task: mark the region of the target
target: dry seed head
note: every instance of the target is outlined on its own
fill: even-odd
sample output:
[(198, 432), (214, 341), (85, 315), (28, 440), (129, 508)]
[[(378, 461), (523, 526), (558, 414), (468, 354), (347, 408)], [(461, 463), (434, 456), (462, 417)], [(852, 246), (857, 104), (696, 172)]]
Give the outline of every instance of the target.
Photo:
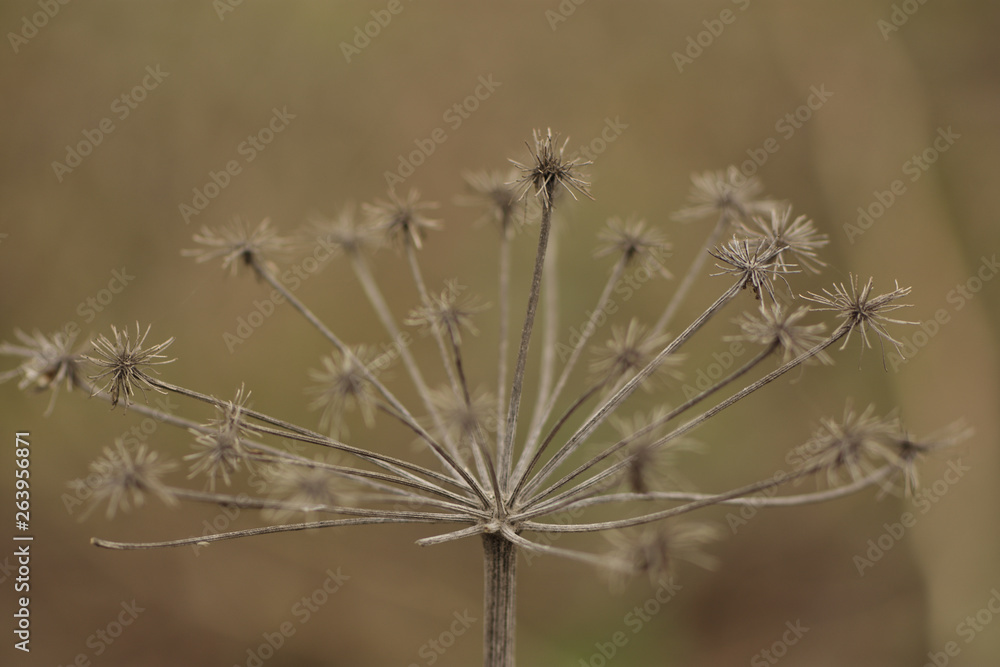
[(419, 191), (413, 187), (403, 199), (394, 192), (389, 192), (388, 201), (378, 200), (371, 204), (364, 204), (363, 209), (367, 222), (375, 232), (381, 233), (387, 242), (399, 247), (410, 244), (417, 249), (422, 248), (422, 241), (428, 230), (439, 230), (443, 227), (440, 221), (427, 217), (422, 211), (438, 208), (438, 204), (433, 202), (421, 202)]
[(113, 341), (103, 335), (92, 341), (96, 356), (84, 356), (88, 361), (106, 370), (90, 378), (98, 382), (107, 378), (103, 390), (110, 395), (113, 409), (122, 399), (126, 411), (132, 401), (136, 387), (141, 391), (145, 399), (145, 389), (151, 389), (160, 393), (167, 393), (152, 384), (153, 379), (147, 372), (157, 372), (152, 366), (170, 363), (176, 359), (168, 359), (161, 353), (173, 342), (172, 338), (143, 350), (143, 345), (150, 330), (150, 325), (143, 333), (136, 322), (136, 335), (134, 341), (129, 335), (127, 330), (119, 330), (112, 325)]
[(52, 395), (45, 412), (46, 417), (51, 413), (61, 384), (65, 384), (67, 391), (83, 384), (80, 364), (82, 357), (79, 353), (71, 351), (77, 334), (69, 335), (58, 333), (50, 337), (43, 335), (37, 330), (30, 336), (19, 330), (15, 330), (15, 335), (25, 346), (13, 345), (5, 342), (0, 345), (0, 354), (20, 357), (24, 359), (18, 367), (0, 374), (0, 383), (21, 376), (17, 387), (23, 391), (39, 392), (52, 389)]
[[(742, 330), (741, 336), (727, 336), (725, 340), (741, 340), (767, 347), (776, 344), (783, 350), (783, 361), (787, 362), (801, 355), (826, 340), (822, 334), (827, 327), (822, 323), (807, 325), (797, 323), (811, 311), (805, 306), (792, 310), (779, 303), (774, 303), (769, 306), (762, 307), (756, 314), (744, 313), (735, 320)], [(815, 359), (826, 365), (833, 365), (833, 360), (824, 350), (809, 359), (808, 363)]]
[(151, 493), (169, 505), (175, 505), (177, 501), (170, 489), (160, 480), (164, 475), (178, 467), (173, 463), (160, 460), (156, 452), (148, 450), (146, 444), (139, 444), (134, 453), (129, 451), (121, 440), (116, 440), (113, 448), (105, 446), (103, 456), (91, 463), (90, 468), (100, 481), (95, 485), (90, 499), (91, 507), (81, 518), (85, 518), (96, 505), (107, 501), (106, 517), (112, 519), (118, 510), (126, 511), (143, 505), (146, 493)]
[(528, 146), (533, 160), (527, 164), (511, 161), (522, 173), (521, 177), (514, 182), (520, 184), (520, 199), (530, 190), (534, 188), (534, 195), (542, 200), (543, 207), (551, 208), (552, 200), (560, 186), (575, 199), (577, 193), (593, 200), (589, 190), (589, 183), (581, 179), (578, 168), (592, 163), (578, 158), (568, 160), (563, 156), (568, 138), (559, 146), (559, 136), (548, 129), (544, 135), (538, 130), (533, 130), (534, 147)]
[(845, 320), (844, 326), (849, 327), (841, 350), (847, 345), (854, 331), (858, 330), (863, 341), (862, 353), (865, 347), (873, 348), (868, 334), (871, 330), (878, 336), (883, 347), (883, 367), (884, 365), (884, 341), (890, 342), (901, 356), (901, 343), (891, 336), (886, 329), (886, 324), (918, 324), (888, 317), (884, 314), (911, 305), (895, 303), (898, 299), (909, 294), (912, 288), (901, 288), (896, 281), (894, 291), (872, 297), (873, 277), (863, 287), (859, 287), (858, 276), (850, 274), (850, 290), (842, 283), (833, 285), (833, 290), (824, 289), (822, 294), (810, 292), (801, 297), (820, 305), (812, 309), (820, 311), (833, 311)]
[[(647, 327), (632, 319), (627, 328), (616, 325), (612, 327), (612, 338), (602, 346), (593, 348), (593, 359), (590, 368), (594, 380), (614, 382), (626, 375), (637, 372), (649, 364), (666, 345), (669, 340), (668, 334), (652, 335)], [(656, 380), (668, 377), (679, 380), (683, 377), (677, 368), (684, 360), (684, 355), (667, 355), (655, 370), (643, 383), (644, 388), (653, 389)]]
[(369, 378), (375, 355), (373, 348), (363, 345), (351, 349), (350, 354), (345, 354), (338, 350), (321, 359), (322, 369), (309, 369), (309, 376), (319, 384), (307, 388), (307, 392), (315, 396), (309, 407), (322, 410), (320, 426), (334, 436), (346, 436), (348, 432), (343, 416), (347, 411), (358, 410), (369, 428), (373, 425), (377, 400), (376, 391)]
[(185, 456), (185, 460), (191, 461), (189, 479), (202, 474), (206, 475), (208, 488), (214, 492), (217, 477), (221, 477), (227, 487), (231, 481), (230, 474), (238, 471), (244, 464), (248, 470), (253, 470), (253, 464), (245, 440), (246, 433), (253, 430), (243, 417), (243, 413), (250, 395), (242, 385), (237, 391), (234, 400), (215, 406), (220, 415), (199, 429), (189, 429), (195, 437), (194, 447), (196, 451)]
[[(741, 228), (750, 238), (772, 244), (780, 250), (775, 260), (776, 265), (782, 268), (800, 266), (813, 273), (819, 273), (821, 268), (827, 265), (818, 256), (817, 251), (829, 243), (828, 235), (817, 233), (814, 222), (803, 215), (791, 220), (792, 208), (789, 204), (772, 207), (769, 217), (754, 215), (749, 223), (741, 223)], [(797, 261), (793, 264), (787, 261), (788, 256)]]
[(271, 226), (270, 219), (264, 218), (256, 228), (252, 228), (250, 222), (238, 216), (217, 230), (204, 226), (193, 236), (193, 240), (206, 247), (182, 250), (182, 255), (194, 257), (196, 262), (201, 263), (222, 257), (222, 268), (230, 270), (231, 275), (236, 275), (240, 266), (250, 267), (257, 273), (260, 267), (265, 267), (272, 272), (276, 272), (276, 266), (273, 260), (284, 256), (289, 250), (292, 244), (289, 240), (279, 236)]
[(745, 177), (736, 166), (730, 166), (726, 171), (709, 171), (691, 175), (692, 185), (689, 196), (690, 205), (674, 214), (673, 219), (685, 222), (725, 214), (736, 219), (745, 219), (752, 215), (767, 213), (777, 202), (755, 199), (764, 188), (757, 177)]

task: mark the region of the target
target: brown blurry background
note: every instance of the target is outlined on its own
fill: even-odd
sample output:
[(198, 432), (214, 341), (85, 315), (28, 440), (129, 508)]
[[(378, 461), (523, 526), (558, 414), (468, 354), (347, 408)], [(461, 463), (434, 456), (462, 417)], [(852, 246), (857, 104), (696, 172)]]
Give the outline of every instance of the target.
[[(895, 406), (917, 436), (962, 418), (977, 430), (973, 439), (921, 467), (927, 488), (946, 491), (926, 508), (869, 493), (827, 505), (761, 513), (732, 535), (724, 511), (706, 512), (726, 536), (709, 550), (720, 558), (716, 572), (681, 566), (679, 594), (634, 635), (625, 615), (652, 595), (641, 581), (616, 594), (588, 566), (549, 558), (520, 561), (518, 658), (521, 665), (601, 665), (599, 646), (621, 630), (629, 639), (609, 665), (768, 665), (763, 654), (797, 621), (810, 630), (780, 660), (785, 665), (922, 666), (953, 641), (960, 652), (949, 664), (992, 664), (1000, 654), (1000, 618), (970, 634), (965, 619), (983, 609), (999, 587), (997, 333), (1000, 280), (987, 280), (970, 300), (955, 295), (1000, 247), (994, 194), (1000, 150), (999, 7), (984, 0), (899, 4), (916, 13), (884, 38), (878, 23), (894, 15), (891, 2), (595, 2), (446, 3), (408, 2), (348, 63), (342, 48), (388, 3), (246, 2), (220, 14), (224, 2), (72, 2), (47, 19), (39, 2), (2, 3), (0, 65), (0, 339), (13, 341), (14, 328), (55, 332), (75, 321), (85, 338), (139, 320), (155, 340), (176, 337), (165, 379), (227, 398), (245, 381), (256, 408), (313, 426), (301, 388), (327, 346), (286, 304), (230, 354), (223, 340), (268, 292), (246, 275), (235, 278), (179, 255), (201, 224), (218, 225), (238, 214), (293, 232), (313, 211), (332, 215), (346, 203), (385, 197), (385, 173), (439, 126), (448, 138), (403, 184), (440, 203), (446, 231), (432, 234), (421, 257), (431, 285), (456, 276), (494, 302), (495, 233), (454, 203), (464, 169), (498, 168), (524, 156), (532, 128), (553, 127), (577, 147), (598, 138), (610, 119), (624, 128), (588, 169), (596, 199), (563, 208), (561, 261), (562, 338), (586, 320), (609, 266), (589, 258), (596, 234), (608, 216), (636, 214), (666, 232), (674, 245), (673, 271), (681, 275), (707, 233), (706, 225), (673, 223), (668, 216), (686, 203), (690, 173), (743, 162), (773, 136), (779, 148), (758, 171), (770, 195), (790, 201), (831, 236), (823, 276), (793, 276), (796, 292), (819, 289), (854, 272), (874, 276), (878, 290), (913, 285), (907, 319), (927, 321), (943, 308), (949, 320), (903, 365), (883, 371), (876, 351), (858, 359), (853, 342), (834, 368), (812, 367), (725, 412), (696, 434), (706, 452), (682, 458), (684, 475), (704, 490), (720, 490), (774, 473), (822, 416), (840, 416), (847, 396), (886, 412)], [(30, 430), (33, 474), (32, 653), (26, 660), (4, 631), (3, 664), (68, 665), (81, 653), (95, 665), (239, 665), (286, 621), (297, 629), (266, 665), (471, 665), (481, 661), (481, 565), (479, 544), (472, 540), (423, 549), (412, 543), (431, 529), (378, 527), (260, 537), (201, 550), (106, 552), (87, 545), (91, 536), (148, 541), (200, 534), (219, 509), (158, 503), (108, 521), (99, 510), (81, 523), (62, 496), (102, 449), (143, 418), (76, 395), (61, 395), (51, 418), (43, 416), (48, 396), (24, 396), (12, 382), (0, 387), (3, 443)], [(335, 261), (305, 281), (297, 293), (349, 342), (387, 340), (348, 268)], [(392, 250), (376, 256), (377, 276), (399, 316), (415, 303), (412, 282)], [(232, 159), (243, 169), (188, 225), (178, 210)], [(918, 521), (861, 577), (854, 561), (907, 510)], [(484, 333), (469, 344), (471, 373), (492, 385), (494, 309), (479, 320)], [(108, 116), (115, 127), (79, 166), (58, 178), (52, 166)], [(621, 307), (625, 315), (654, 321), (674, 286), (654, 282)], [(338, 570), (351, 578), (303, 625), (292, 608)], [(268, 124), (275, 107), (295, 117), (251, 163), (237, 146)], [(859, 237), (844, 231), (897, 178), (907, 190)], [(903, 165), (949, 128), (960, 137), (914, 182)], [(709, 365), (736, 307), (689, 349), (691, 374)], [(380, 424), (374, 443), (359, 425), (352, 432), (357, 442), (407, 456), (413, 447), (400, 431)], [(443, 115), (476, 90), (480, 76), (500, 84), (457, 129)], [(813, 86), (833, 94), (791, 137), (776, 124), (807, 101)], [(114, 100), (142, 82), (148, 67), (168, 74), (123, 120)], [(517, 243), (514, 314), (522, 311), (534, 241), (525, 233)], [(157, 450), (177, 461), (190, 450), (188, 434), (162, 427), (148, 438)], [(145, 611), (110, 646), (96, 638), (132, 599)], [(107, 287), (116, 269), (135, 277), (100, 313), (80, 306)], [(429, 647), (465, 610), (478, 620), (442, 656)], [(694, 316), (715, 297), (723, 280), (704, 278), (680, 315)], [(701, 34), (704, 51), (679, 71), (674, 57)], [(957, 458), (972, 469), (953, 485), (940, 480)], [(393, 389), (415, 406), (411, 384), (397, 367)], [(203, 408), (172, 398), (181, 414), (205, 420)], [(3, 616), (12, 614), (11, 575), (4, 571)], [(434, 349), (421, 340), (416, 350), (433, 369)], [(12, 474), (0, 478), (0, 498), (12, 498)], [(605, 549), (602, 537), (576, 540), (580, 548)], [(14, 448), (4, 445), (0, 470), (11, 470)], [(243, 515), (231, 527), (258, 525), (258, 518)]]

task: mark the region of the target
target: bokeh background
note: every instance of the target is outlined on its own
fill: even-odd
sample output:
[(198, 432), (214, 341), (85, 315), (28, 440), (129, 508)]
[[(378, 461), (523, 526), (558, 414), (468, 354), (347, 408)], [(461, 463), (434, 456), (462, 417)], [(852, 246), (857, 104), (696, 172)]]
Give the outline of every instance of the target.
[[(560, 222), (561, 337), (583, 322), (610, 268), (590, 256), (600, 227), (610, 215), (637, 215), (670, 235), (675, 273), (681, 273), (702, 243), (708, 227), (669, 220), (686, 201), (690, 173), (743, 163), (772, 136), (780, 147), (756, 171), (771, 196), (789, 200), (831, 236), (824, 275), (793, 277), (795, 291), (813, 290), (860, 272), (888, 290), (895, 279), (914, 288), (907, 318), (926, 322), (943, 309), (948, 319), (904, 364), (884, 370), (876, 354), (839, 353), (835, 368), (812, 367), (725, 412), (696, 434), (705, 450), (680, 460), (684, 476), (703, 490), (723, 489), (782, 470), (787, 450), (808, 438), (819, 417), (840, 415), (847, 396), (885, 412), (895, 407), (917, 436), (962, 418), (976, 429), (973, 439), (923, 465), (927, 505), (866, 493), (828, 505), (762, 513), (732, 532), (722, 511), (704, 514), (726, 537), (709, 548), (720, 560), (715, 572), (680, 566), (681, 591), (633, 635), (625, 617), (653, 593), (642, 581), (616, 593), (588, 566), (541, 557), (520, 564), (518, 658), (522, 665), (601, 665), (600, 646), (621, 630), (629, 637), (608, 665), (769, 665), (765, 654), (796, 621), (810, 630), (780, 658), (783, 665), (921, 666), (954, 642), (948, 665), (992, 665), (1000, 654), (1000, 622), (987, 607), (1000, 585), (997, 346), (1000, 286), (990, 262), (1000, 246), (995, 190), (1000, 142), (999, 7), (984, 0), (941, 2), (569, 2), (141, 2), (49, 3), (20, 0), (0, 4), (0, 119), (0, 339), (12, 341), (14, 329), (56, 332), (75, 322), (85, 338), (139, 321), (158, 339), (176, 336), (166, 379), (227, 398), (245, 382), (258, 409), (314, 425), (303, 394), (307, 371), (327, 349), (320, 338), (285, 305), (231, 353), (223, 339), (267, 292), (261, 285), (180, 256), (201, 224), (218, 226), (238, 214), (291, 233), (310, 215), (386, 196), (385, 174), (437, 127), (448, 137), (403, 185), (438, 203), (445, 230), (431, 235), (421, 256), (431, 285), (456, 277), (493, 301), (496, 233), (454, 202), (464, 169), (504, 168), (508, 158), (523, 159), (532, 129), (550, 127), (570, 138), (569, 151), (591, 143), (611, 121), (623, 128), (588, 167), (596, 200), (565, 207)], [(30, 430), (33, 453), (32, 653), (16, 653), (5, 630), (3, 664), (247, 665), (267, 634), (291, 620), (297, 630), (264, 665), (477, 665), (481, 649), (481, 559), (475, 540), (422, 549), (412, 543), (428, 530), (388, 527), (271, 536), (193, 549), (106, 553), (88, 545), (91, 536), (147, 541), (202, 533), (205, 521), (258, 526), (257, 516), (225, 517), (216, 508), (151, 505), (108, 522), (99, 510), (83, 521), (66, 488), (108, 444), (143, 419), (79, 395), (61, 395), (51, 417), (43, 417), (49, 396), (22, 395), (11, 381), (0, 388), (3, 441)], [(331, 261), (297, 290), (348, 342), (386, 342), (347, 266)], [(398, 315), (414, 305), (415, 291), (399, 256), (384, 250), (375, 257), (377, 276)], [(491, 385), (496, 311), (489, 311), (468, 352), (474, 376)], [(862, 577), (854, 560), (908, 510), (918, 520)], [(242, 170), (199, 214), (186, 222), (179, 209), (232, 159)], [(674, 287), (656, 281), (623, 305), (621, 316), (654, 320)], [(688, 350), (690, 373), (709, 366), (738, 307)], [(52, 166), (107, 117), (114, 129), (68, 174)], [(337, 570), (350, 578), (303, 625), (293, 609)], [(250, 163), (237, 147), (269, 123), (275, 108), (295, 116)], [(899, 178), (906, 189), (860, 236), (846, 228)], [(913, 182), (905, 164), (950, 128), (959, 137)], [(444, 114), (474, 92), (481, 76), (500, 84), (456, 129)], [(411, 454), (412, 442), (392, 427), (369, 434), (356, 427), (354, 438), (396, 454)], [(148, 436), (152, 446), (174, 460), (190, 451), (189, 435), (163, 426)], [(115, 100), (143, 82), (148, 67), (166, 73), (124, 119)], [(833, 94), (790, 134), (777, 124), (806, 102), (815, 86)], [(722, 279), (703, 278), (680, 315), (693, 316), (715, 297)], [(117, 269), (135, 277), (98, 312), (82, 305), (105, 289)], [(528, 233), (517, 240), (515, 284), (524, 293), (534, 243)], [(98, 637), (132, 600), (143, 612), (109, 644)], [(392, 17), (358, 52), (344, 53), (374, 16)], [(4, 446), (0, 497), (12, 498), (13, 447)], [(4, 626), (10, 626), (12, 573), (3, 559)], [(442, 636), (465, 611), (478, 620), (461, 636)], [(943, 473), (958, 460), (971, 469), (952, 485)], [(412, 403), (414, 395), (399, 368), (393, 388)], [(181, 414), (207, 419), (202, 407), (175, 400)], [(604, 550), (599, 536), (576, 546)], [(433, 348), (415, 348), (433, 367)]]

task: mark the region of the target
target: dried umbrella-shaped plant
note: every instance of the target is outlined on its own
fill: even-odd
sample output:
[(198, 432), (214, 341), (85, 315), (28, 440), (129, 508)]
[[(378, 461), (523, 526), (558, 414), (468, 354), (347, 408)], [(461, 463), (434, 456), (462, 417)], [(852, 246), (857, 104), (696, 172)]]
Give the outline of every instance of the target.
[[(250, 409), (243, 387), (228, 401), (165, 382), (156, 371), (173, 339), (147, 346), (148, 329), (118, 330), (94, 340), (90, 356), (73, 351), (73, 340), (16, 332), (23, 345), (2, 344), (0, 352), (24, 358), (20, 366), (0, 378), (21, 377), (21, 389), (54, 390), (62, 383), (192, 432), (195, 450), (186, 456), (191, 474), (208, 480), (203, 492), (170, 485), (163, 478), (176, 467), (142, 445), (129, 449), (119, 441), (91, 466), (99, 481), (92, 499), (106, 503), (109, 517), (153, 495), (172, 505), (183, 500), (263, 510), (266, 518), (306, 520), (156, 543), (124, 543), (95, 539), (95, 545), (116, 550), (199, 544), (276, 532), (384, 523), (418, 523), (445, 527), (445, 531), (418, 541), (422, 546), (479, 536), (484, 546), (484, 665), (509, 667), (514, 664), (517, 553), (524, 550), (586, 561), (617, 575), (644, 573), (654, 581), (666, 575), (678, 557), (705, 563), (699, 547), (713, 532), (698, 523), (681, 523), (683, 514), (714, 505), (791, 506), (830, 500), (900, 480), (907, 491), (916, 483), (915, 461), (925, 452), (967, 436), (960, 426), (923, 442), (906, 435), (895, 416), (876, 417), (871, 407), (858, 414), (849, 405), (841, 420), (829, 420), (801, 447), (803, 464), (795, 471), (715, 494), (679, 491), (662, 459), (685, 446), (687, 433), (786, 373), (812, 361), (832, 363), (828, 350), (857, 334), (863, 348), (898, 344), (887, 327), (908, 322), (894, 318), (908, 287), (875, 294), (872, 282), (856, 279), (802, 297), (814, 305), (789, 308), (783, 297), (789, 276), (801, 270), (817, 272), (824, 264), (817, 253), (828, 241), (805, 216), (793, 217), (789, 205), (759, 199), (760, 184), (735, 170), (694, 176), (691, 205), (675, 216), (682, 221), (717, 216), (707, 240), (652, 327), (635, 322), (613, 327), (611, 340), (595, 348), (589, 376), (577, 397), (559, 400), (628, 269), (670, 277), (663, 261), (669, 248), (659, 232), (640, 221), (610, 220), (595, 257), (617, 257), (585, 328), (556, 358), (556, 276), (547, 265), (555, 204), (566, 195), (591, 197), (579, 169), (587, 163), (567, 158), (552, 131), (535, 134), (528, 160), (511, 173), (467, 175), (473, 194), (465, 203), (481, 203), (499, 228), (499, 343), (495, 397), (473, 389), (462, 354), (462, 334), (482, 307), (455, 282), (438, 294), (426, 286), (418, 257), (426, 232), (441, 227), (415, 192), (366, 206), (362, 224), (347, 210), (335, 220), (314, 222), (310, 235), (340, 250), (388, 335), (400, 341), (401, 328), (373, 276), (367, 253), (386, 242), (405, 255), (420, 301), (403, 323), (420, 327), (436, 340), (447, 381), (443, 389), (431, 389), (408, 346), (400, 346), (399, 357), (421, 400), (421, 420), (379, 379), (380, 363), (369, 345), (347, 345), (280, 281), (273, 258), (290, 247), (265, 221), (255, 228), (240, 220), (216, 232), (206, 228), (194, 237), (201, 248), (185, 252), (200, 262), (217, 259), (234, 273), (247, 268), (283, 296), (334, 348), (312, 375), (312, 407), (321, 410), (320, 432)], [(678, 374), (682, 346), (748, 289), (759, 303), (737, 319), (741, 339), (760, 346), (753, 358), (681, 404), (628, 419), (616, 414), (640, 386), (652, 391)], [(380, 412), (416, 436), (437, 461), (430, 467), (348, 442), (344, 414), (353, 409), (369, 426)], [(536, 216), (541, 220), (525, 315), (516, 347), (509, 348), (511, 242)], [(664, 332), (712, 256), (726, 285), (715, 300), (675, 337)], [(134, 402), (136, 390), (174, 393), (215, 407), (218, 417), (205, 425)], [(539, 305), (546, 318), (533, 416), (526, 430), (520, 420), (529, 350)], [(553, 546), (539, 535), (608, 532), (615, 548), (602, 555)], [(252, 498), (219, 492), (236, 474), (265, 470), (273, 496)], [(264, 442), (268, 439), (294, 441), (335, 450), (358, 463), (334, 464)], [(813, 476), (826, 479), (830, 488), (796, 495), (776, 495), (774, 489)], [(596, 430), (609, 418), (621, 435), (613, 444), (587, 448)], [(839, 320), (828, 335), (824, 325), (800, 322), (813, 311), (831, 311)], [(587, 507), (620, 508), (619, 518), (584, 522)], [(773, 371), (757, 370), (767, 358), (783, 354)], [(99, 369), (87, 381), (86, 362)]]

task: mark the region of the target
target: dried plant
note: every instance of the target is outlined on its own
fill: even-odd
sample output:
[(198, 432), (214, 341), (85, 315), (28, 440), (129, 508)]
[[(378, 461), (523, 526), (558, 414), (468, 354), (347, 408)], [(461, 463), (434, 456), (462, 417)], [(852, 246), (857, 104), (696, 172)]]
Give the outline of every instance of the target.
[[(499, 342), (494, 394), (474, 383), (463, 355), (463, 331), (476, 335), (475, 317), (486, 307), (455, 280), (438, 293), (427, 286), (417, 252), (441, 223), (424, 215), (433, 206), (415, 192), (363, 207), (362, 221), (349, 206), (333, 221), (313, 220), (306, 238), (322, 237), (352, 269), (386, 334), (400, 341), (401, 327), (374, 277), (368, 255), (380, 245), (396, 247), (411, 272), (419, 301), (401, 321), (435, 340), (446, 384), (431, 389), (409, 345), (400, 345), (398, 356), (422, 403), (414, 409), (403, 404), (389, 388), (371, 343), (346, 344), (278, 278), (276, 259), (294, 245), (264, 221), (255, 228), (240, 220), (218, 230), (204, 229), (193, 238), (201, 248), (184, 252), (200, 262), (216, 259), (231, 273), (247, 270), (282, 295), (333, 348), (308, 375), (316, 383), (307, 390), (321, 430), (296, 425), (253, 409), (242, 386), (230, 401), (168, 383), (155, 371), (172, 339), (146, 345), (150, 331), (118, 329), (93, 341), (93, 357), (71, 351), (73, 341), (16, 333), (22, 345), (3, 344), (0, 351), (24, 360), (0, 379), (20, 376), (22, 389), (55, 391), (61, 383), (183, 429), (194, 435), (188, 471), (206, 482), (202, 491), (167, 484), (173, 465), (143, 447), (130, 452), (119, 442), (92, 466), (101, 481), (92, 496), (110, 515), (141, 505), (145, 496), (262, 510), (269, 526), (153, 543), (124, 543), (95, 539), (94, 544), (109, 549), (136, 549), (210, 543), (266, 533), (387, 523), (428, 524), (442, 530), (417, 542), (429, 546), (475, 536), (483, 540), (485, 571), (484, 665), (506, 667), (514, 664), (517, 553), (531, 551), (590, 563), (618, 578), (639, 572), (655, 582), (668, 575), (677, 559), (709, 564), (703, 549), (713, 530), (683, 517), (696, 510), (722, 504), (760, 507), (805, 505), (900, 482), (907, 492), (918, 482), (914, 463), (924, 453), (956, 442), (968, 434), (958, 426), (921, 442), (904, 431), (895, 415), (879, 417), (872, 406), (859, 413), (849, 404), (840, 420), (824, 420), (815, 435), (800, 446), (802, 464), (793, 472), (713, 494), (683, 490), (672, 470), (695, 429), (730, 406), (811, 360), (832, 364), (831, 349), (857, 332), (863, 349), (873, 347), (872, 336), (899, 348), (888, 328), (909, 323), (891, 316), (911, 290), (898, 287), (877, 295), (872, 281), (857, 278), (803, 298), (817, 305), (790, 307), (791, 281), (801, 269), (817, 272), (825, 265), (818, 253), (828, 241), (805, 216), (793, 217), (788, 205), (760, 198), (761, 184), (733, 169), (694, 176), (691, 205), (676, 216), (684, 221), (716, 217), (706, 241), (653, 324), (631, 321), (613, 325), (604, 345), (591, 342), (609, 313), (615, 286), (636, 266), (666, 281), (669, 249), (662, 232), (644, 221), (611, 219), (594, 258), (617, 258), (584, 328), (558, 355), (554, 335), (560, 301), (554, 297), (558, 276), (546, 262), (553, 243), (553, 210), (569, 196), (591, 198), (590, 187), (580, 170), (588, 163), (566, 158), (557, 134), (536, 132), (525, 162), (514, 162), (517, 172), (466, 175), (472, 194), (461, 203), (478, 206), (499, 227), (497, 302)], [(752, 358), (685, 402), (626, 417), (620, 411), (640, 386), (655, 397), (680, 376), (685, 343), (740, 299), (751, 309), (736, 319), (740, 339), (760, 348)], [(539, 242), (530, 275), (526, 310), (515, 348), (510, 348), (511, 246), (537, 217)], [(367, 428), (379, 417), (400, 423), (405, 437), (416, 436), (431, 458), (421, 463), (392, 456), (346, 430), (349, 413), (358, 412)], [(713, 256), (722, 282), (717, 298), (675, 336), (665, 332)], [(170, 392), (215, 407), (217, 418), (203, 424), (135, 402), (136, 391)], [(540, 306), (546, 319), (532, 419), (526, 429), (521, 419), (530, 349)], [(607, 532), (614, 546), (606, 555), (556, 546), (532, 536)], [(271, 489), (267, 497), (227, 494), (216, 488), (259, 468)], [(281, 447), (282, 440), (340, 452), (336, 464)], [(813, 476), (829, 487), (809, 493), (777, 495), (775, 489)], [(595, 434), (606, 421), (619, 431), (618, 439), (595, 446)], [(824, 322), (804, 323), (818, 310), (836, 315), (828, 334)], [(578, 363), (588, 349), (595, 351), (588, 370)], [(775, 356), (778, 368), (765, 372), (762, 363)], [(600, 507), (600, 521), (587, 512)]]

